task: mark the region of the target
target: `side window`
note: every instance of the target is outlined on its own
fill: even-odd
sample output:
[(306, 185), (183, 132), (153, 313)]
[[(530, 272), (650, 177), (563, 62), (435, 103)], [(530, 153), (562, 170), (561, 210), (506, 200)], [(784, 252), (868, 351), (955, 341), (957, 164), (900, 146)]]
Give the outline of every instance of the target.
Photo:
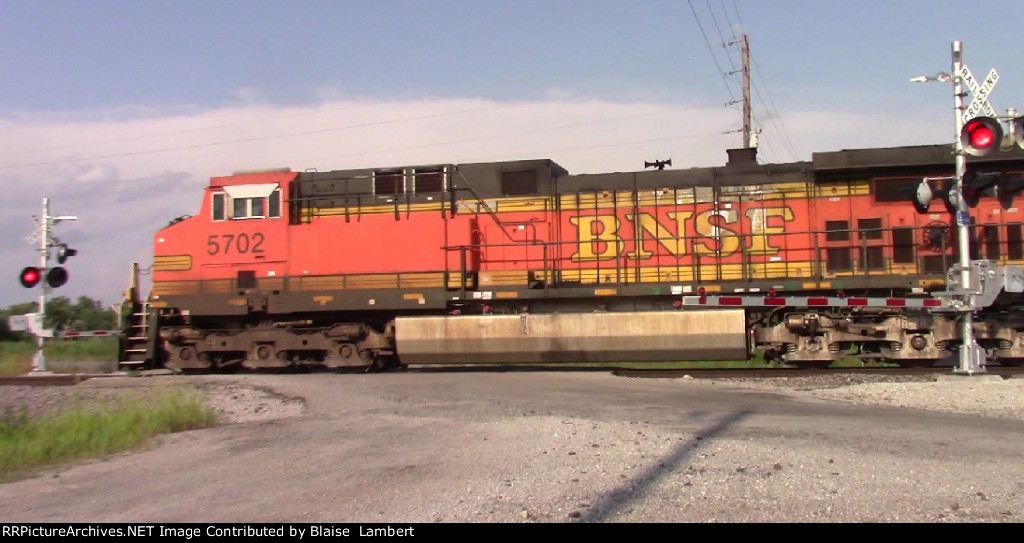
[(232, 200), (233, 206), (232, 218), (245, 218), (249, 217), (249, 198), (236, 198)]
[(265, 198), (259, 197), (252, 197), (248, 198), (235, 198), (232, 200), (233, 206), (233, 211), (232, 218), (238, 219), (241, 218), (261, 218), (265, 217), (264, 208), (264, 202)]
[(265, 184), (261, 185), (237, 185), (224, 187), (225, 194), (214, 194), (214, 218), (217, 219), (219, 212), (223, 219), (224, 209), (230, 210), (230, 215), (226, 218), (237, 219), (266, 218), (279, 218), (281, 214), (282, 200), (280, 188), (275, 184)]
[(272, 192), (268, 198), (268, 207), (267, 216), (271, 218), (279, 218), (281, 215), (281, 193), (279, 189), (277, 189)]
[(226, 195), (221, 192), (217, 193), (213, 193), (211, 202), (212, 206), (212, 219), (215, 221), (221, 221), (226, 219), (225, 206)]

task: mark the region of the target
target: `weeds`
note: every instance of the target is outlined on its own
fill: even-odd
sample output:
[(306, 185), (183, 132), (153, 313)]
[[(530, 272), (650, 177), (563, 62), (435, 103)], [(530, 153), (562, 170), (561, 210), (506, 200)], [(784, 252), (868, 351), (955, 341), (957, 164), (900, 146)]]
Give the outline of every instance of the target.
[(86, 459), (99, 458), (141, 447), (157, 435), (216, 426), (215, 412), (204, 404), (197, 392), (179, 388), (171, 388), (131, 394), (124, 394), (112, 400), (87, 402), (59, 413), (30, 416), (25, 410), (9, 410), (0, 415), (0, 479), (5, 481), (46, 468)]

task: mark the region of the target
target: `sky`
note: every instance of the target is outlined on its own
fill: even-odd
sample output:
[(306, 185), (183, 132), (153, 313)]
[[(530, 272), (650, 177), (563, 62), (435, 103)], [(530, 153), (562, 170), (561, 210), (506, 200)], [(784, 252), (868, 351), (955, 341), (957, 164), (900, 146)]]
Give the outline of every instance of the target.
[(85, 297), (116, 304), (127, 285), (132, 261), (148, 270), (154, 233), (176, 217), (196, 213), (209, 178), (243, 170), (289, 167), (297, 171), (550, 158), (573, 173), (643, 170), (645, 161), (671, 159), (676, 169), (725, 165), (728, 149), (742, 146), (740, 35), (747, 35), (750, 48), (753, 117), (761, 163), (808, 161), (814, 152), (953, 142), (955, 131), (951, 83), (910, 83), (911, 77), (951, 71), (951, 43), (962, 41), (964, 61), (978, 80), (995, 67), (1001, 77), (988, 99), (997, 112), (1024, 107), (1024, 69), (1019, 60), (1019, 22), (1024, 20), (1024, 1), (980, 0), (970, 3), (941, 0), (543, 0), (0, 0), (0, 232), (0, 307), (37, 300), (40, 288), (26, 289), (17, 281), (22, 267), (39, 264), (38, 242), (31, 242), (46, 197), (51, 216), (76, 216), (53, 226), (52, 235), (80, 252), (65, 264), (71, 279), (49, 296)]

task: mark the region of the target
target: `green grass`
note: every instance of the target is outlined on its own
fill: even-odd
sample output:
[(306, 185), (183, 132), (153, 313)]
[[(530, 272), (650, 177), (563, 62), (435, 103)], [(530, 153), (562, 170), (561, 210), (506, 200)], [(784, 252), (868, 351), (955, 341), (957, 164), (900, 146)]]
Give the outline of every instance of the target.
[(140, 448), (156, 435), (216, 426), (215, 412), (205, 405), (196, 391), (177, 387), (122, 394), (112, 400), (82, 404), (56, 414), (31, 416), (25, 411), (11, 411), (0, 414), (0, 480), (7, 481), (37, 473), (41, 469), (55, 467), (82, 460), (100, 458), (113, 454)]
[[(60, 340), (48, 339), (44, 344), (44, 353), (46, 369), (55, 373), (108, 373), (116, 370), (117, 351), (118, 345), (116, 337), (99, 337), (74, 340)], [(32, 370), (32, 361), (36, 348), (35, 340), (23, 340), (25, 341), (0, 342), (0, 376), (11, 376), (24, 375)]]

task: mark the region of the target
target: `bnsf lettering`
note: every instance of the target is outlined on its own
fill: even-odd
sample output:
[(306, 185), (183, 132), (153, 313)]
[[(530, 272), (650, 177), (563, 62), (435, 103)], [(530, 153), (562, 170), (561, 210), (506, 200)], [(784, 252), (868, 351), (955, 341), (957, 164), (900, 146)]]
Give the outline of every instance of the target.
[(231, 253), (244, 254), (250, 253), (255, 254), (260, 254), (264, 252), (261, 246), (264, 241), (264, 235), (258, 232), (251, 235), (243, 233), (237, 235), (233, 234), (210, 235), (207, 242), (207, 252), (210, 256), (221, 254), (227, 255)]
[[(735, 209), (708, 210), (698, 213), (692, 211), (670, 212), (666, 213), (671, 225), (663, 224), (651, 213), (625, 214), (625, 222), (631, 223), (634, 236), (628, 237), (621, 233), (624, 220), (612, 215), (582, 215), (569, 218), (570, 223), (577, 227), (578, 250), (570, 258), (574, 262), (613, 260), (623, 255), (633, 260), (652, 259), (659, 245), (669, 254), (679, 258), (691, 252), (697, 255), (732, 255), (739, 251), (744, 237), (748, 240), (745, 252), (752, 255), (774, 255), (780, 252), (781, 247), (770, 243), (770, 236), (785, 233), (785, 223), (794, 220), (794, 212), (788, 207), (748, 209), (745, 214), (749, 226), (747, 236), (741, 236), (739, 211)], [(626, 251), (628, 244), (633, 244), (632, 250)], [(694, 234), (690, 234), (688, 228), (691, 224)]]

